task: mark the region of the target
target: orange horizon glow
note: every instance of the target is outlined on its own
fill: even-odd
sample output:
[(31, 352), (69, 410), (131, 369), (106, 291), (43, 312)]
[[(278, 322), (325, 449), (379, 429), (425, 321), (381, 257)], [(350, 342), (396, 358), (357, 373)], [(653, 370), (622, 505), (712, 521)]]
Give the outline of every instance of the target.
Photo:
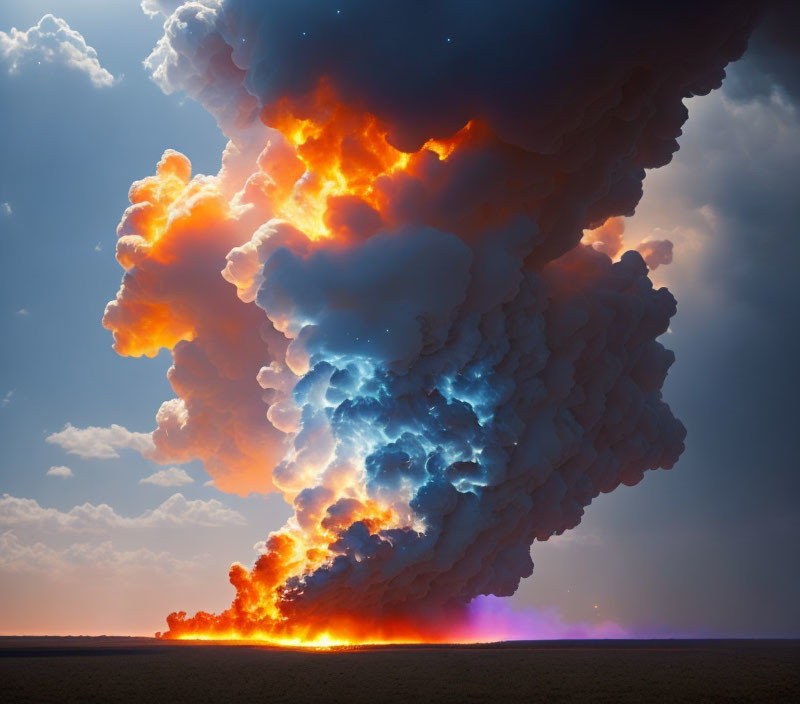
[[(333, 616), (329, 624), (310, 626), (299, 620), (293, 623), (287, 619), (280, 619), (270, 624), (275, 630), (265, 630), (242, 623), (246, 630), (238, 630), (229, 624), (224, 627), (222, 617), (200, 612), (190, 619), (180, 621), (188, 628), (181, 630), (175, 617), (185, 617), (185, 614), (171, 614), (168, 620), (170, 631), (155, 634), (157, 638), (170, 641), (199, 642), (213, 642), (221, 644), (255, 644), (286, 648), (330, 649), (363, 646), (418, 645), (431, 644), (458, 644), (462, 645), (499, 642), (510, 639), (508, 629), (501, 623), (471, 622), (467, 610), (442, 615), (429, 622), (422, 620), (386, 618), (383, 622), (360, 623), (353, 617), (343, 619)], [(208, 623), (213, 619), (214, 625)]]
[(210, 643), (225, 645), (246, 645), (251, 644), (290, 649), (308, 649), (317, 650), (344, 649), (358, 647), (401, 646), (435, 644), (465, 645), (500, 642), (500, 640), (488, 640), (484, 638), (464, 639), (440, 638), (356, 639), (349, 639), (324, 633), (308, 639), (298, 637), (292, 638), (276, 638), (267, 634), (243, 636), (235, 633), (207, 635), (203, 634), (189, 635), (181, 635), (174, 638), (157, 635), (161, 640)]

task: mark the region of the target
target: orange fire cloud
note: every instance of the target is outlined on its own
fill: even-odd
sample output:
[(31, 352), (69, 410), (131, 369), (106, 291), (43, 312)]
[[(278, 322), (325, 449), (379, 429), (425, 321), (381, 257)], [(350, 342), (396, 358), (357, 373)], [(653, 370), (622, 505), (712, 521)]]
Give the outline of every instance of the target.
[(219, 275), (228, 251), (245, 240), (240, 206), (230, 202), (222, 193), (218, 179), (203, 177), (190, 178), (191, 164), (185, 156), (169, 150), (159, 163), (155, 175), (134, 183), (130, 191), (131, 204), (118, 227), (117, 259), (126, 271), (118, 296), (106, 308), (102, 324), (113, 332), (115, 350), (123, 356), (154, 356), (164, 349), (172, 351), (174, 363), (167, 375), (178, 397), (164, 404), (158, 414), (153, 459), (163, 462), (186, 462), (200, 457), (221, 490), (246, 494), (251, 490), (271, 490), (270, 466), (282, 457), (282, 434), (263, 421), (264, 407), (260, 390), (251, 383), (270, 354), (270, 344), (278, 354), (286, 344), (275, 331), (259, 332), (266, 325), (262, 313), (240, 302), (231, 287)]
[[(108, 304), (102, 323), (114, 334), (114, 350), (125, 356), (156, 356), (161, 349), (171, 350), (175, 362), (168, 375), (178, 398), (164, 403), (157, 417), (154, 460), (170, 462), (202, 458), (218, 489), (242, 493), (272, 489), (271, 470), (286, 453), (285, 434), (268, 421), (269, 412), (279, 399), (252, 383), (258, 377), (291, 373), (281, 366), (287, 341), (271, 327), (260, 309), (236, 297), (236, 290), (219, 275), (231, 250), (247, 245), (254, 224), (275, 217), (304, 234), (311, 246), (316, 241), (345, 243), (368, 237), (391, 220), (385, 196), (376, 185), (400, 172), (414, 174), (431, 157), (444, 162), (472, 132), (472, 123), (448, 140), (432, 140), (416, 153), (404, 153), (390, 145), (376, 117), (339, 104), (324, 82), (307, 105), (298, 106), (283, 100), (261, 116), (273, 130), (252, 172), (233, 196), (227, 196), (218, 177), (191, 176), (191, 165), (186, 157), (169, 149), (152, 175), (132, 185), (130, 204), (118, 229), (117, 259), (127, 273), (115, 300)], [(290, 615), (291, 603), (285, 599), (288, 583), (331, 561), (330, 547), (342, 530), (360, 520), (372, 535), (385, 528), (412, 528), (408, 510), (402, 513), (367, 496), (363, 466), (345, 466), (319, 486), (325, 500), (316, 513), (312, 507), (271, 536), (251, 572), (234, 563), (229, 575), (237, 594), (230, 609), (216, 616), (201, 612), (189, 620), (180, 612), (169, 616), (167, 638), (260, 639), (285, 644), (332, 644), (446, 639), (449, 635), (398, 616), (370, 624), (346, 614), (332, 615), (321, 625)], [(288, 503), (294, 502), (302, 485), (277, 483)], [(320, 466), (311, 460), (306, 471), (311, 486)], [(324, 509), (336, 505), (335, 516)]]
[(280, 179), (276, 180), (277, 187), (273, 192), (276, 213), (312, 239), (334, 237), (349, 240), (354, 234), (348, 228), (340, 210), (361, 208), (372, 215), (367, 226), (357, 235), (363, 238), (373, 234), (385, 222), (381, 197), (375, 186), (379, 179), (399, 171), (413, 172), (427, 153), (434, 153), (441, 161), (447, 158), (471, 129), (470, 123), (448, 140), (429, 140), (418, 152), (409, 154), (394, 148), (387, 140), (387, 128), (382, 128), (375, 116), (354, 110), (336, 100), (329, 86), (323, 81), (308, 101), (298, 106), (285, 97), (260, 113), (264, 123), (280, 132), (292, 147), (297, 161), (282, 173), (294, 179), (291, 191), (281, 188)]
[[(311, 241), (338, 241), (343, 245), (356, 239), (365, 239), (387, 223), (388, 216), (381, 207), (385, 202), (375, 184), (399, 172), (413, 173), (431, 153), (439, 160), (446, 160), (470, 132), (471, 124), (448, 140), (428, 141), (418, 153), (406, 154), (390, 145), (375, 116), (354, 111), (336, 101), (327, 85), (321, 84), (309, 105), (297, 106), (284, 99), (261, 114), (265, 124), (281, 133), (292, 151), (281, 150), (279, 159), (274, 159), (274, 146), (258, 160), (265, 177), (263, 191), (270, 200), (275, 214), (305, 235)], [(265, 550), (251, 571), (236, 563), (230, 570), (230, 580), (237, 593), (231, 608), (219, 615), (200, 613), (188, 620), (182, 612), (169, 615), (167, 638), (257, 639), (287, 645), (323, 645), (453, 639), (442, 625), (422, 629), (418, 623), (398, 615), (372, 623), (331, 609), (323, 623), (308, 621), (292, 611), (292, 600), (286, 598), (289, 582), (312, 572), (333, 559), (330, 547), (345, 528), (360, 520), (372, 535), (386, 528), (409, 528), (410, 517), (367, 497), (363, 466), (347, 466), (325, 479), (319, 488), (325, 499), (316, 513), (310, 508), (268, 539)], [(286, 500), (293, 504), (301, 487), (312, 485), (321, 463), (310, 462), (305, 473), (309, 480), (285, 487), (277, 480)], [(324, 509), (337, 506), (335, 516)], [(354, 220), (363, 226), (356, 232)]]

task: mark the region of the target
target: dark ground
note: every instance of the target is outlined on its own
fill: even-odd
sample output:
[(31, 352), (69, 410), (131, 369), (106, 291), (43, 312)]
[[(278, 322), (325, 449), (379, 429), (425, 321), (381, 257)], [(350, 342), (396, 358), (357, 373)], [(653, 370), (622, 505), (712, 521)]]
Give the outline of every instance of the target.
[(0, 637), (0, 702), (221, 702), (236, 701), (281, 703), (300, 701), (361, 703), (486, 702), (574, 701), (579, 702), (800, 702), (800, 641), (777, 640), (585, 641), (533, 642), (472, 646), (412, 646), (320, 651), (301, 651), (250, 645), (224, 646), (211, 644), (169, 643), (143, 638), (66, 638)]

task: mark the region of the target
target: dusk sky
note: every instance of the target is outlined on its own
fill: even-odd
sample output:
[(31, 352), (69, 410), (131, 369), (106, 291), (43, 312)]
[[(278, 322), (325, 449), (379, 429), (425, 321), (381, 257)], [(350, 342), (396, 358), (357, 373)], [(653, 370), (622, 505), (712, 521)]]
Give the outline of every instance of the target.
[[(180, 90), (166, 95), (143, 64), (165, 31), (157, 2), (118, 0), (6, 0), (0, 7), (0, 250), (5, 272), (0, 284), (0, 572), (0, 632), (7, 634), (154, 634), (170, 611), (225, 610), (234, 594), (226, 573), (233, 560), (251, 567), (270, 531), (278, 530), (293, 513), (278, 493), (240, 495), (215, 488), (201, 461), (157, 463), (145, 458), (159, 405), (174, 395), (166, 376), (172, 356), (163, 348), (155, 359), (117, 355), (100, 318), (119, 287), (122, 271), (114, 257), (118, 227), (132, 182), (152, 175), (165, 149), (175, 149), (191, 159), (193, 173), (216, 174), (227, 140), (211, 113)], [(631, 635), (800, 636), (800, 518), (796, 427), (800, 424), (796, 266), (800, 215), (800, 65), (797, 43), (775, 41), (770, 24), (758, 28), (743, 59), (728, 66), (722, 89), (686, 101), (689, 115), (671, 163), (648, 171), (636, 213), (623, 219), (625, 250), (653, 240), (673, 242), (672, 261), (650, 269), (655, 287), (667, 286), (678, 301), (677, 313), (659, 339), (676, 357), (663, 386), (663, 399), (687, 429), (686, 449), (672, 470), (647, 471), (641, 483), (602, 494), (588, 506), (579, 526), (532, 546), (533, 576), (523, 579), (508, 606), (554, 633), (609, 624)], [(52, 49), (66, 34), (50, 13), (72, 29), (69, 52)], [(13, 35), (40, 26), (23, 46)]]

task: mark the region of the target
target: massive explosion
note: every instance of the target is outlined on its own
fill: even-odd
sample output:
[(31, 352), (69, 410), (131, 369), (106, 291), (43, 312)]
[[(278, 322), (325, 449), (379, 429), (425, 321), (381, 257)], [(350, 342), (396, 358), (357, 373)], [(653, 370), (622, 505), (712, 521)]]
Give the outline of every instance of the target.
[[(118, 232), (117, 258), (125, 270), (122, 286), (103, 317), (121, 355), (173, 354), (169, 378), (177, 396), (158, 411), (152, 458), (165, 463), (201, 459), (218, 488), (242, 494), (279, 490), (295, 512), (285, 526), (269, 536), (254, 567), (231, 566), (235, 600), (224, 613), (170, 614), (165, 638), (258, 638), (284, 644), (475, 639), (470, 602), (479, 595), (510, 596), (533, 569), (530, 546), (574, 527), (596, 495), (639, 482), (647, 469), (671, 468), (682, 452), (685, 430), (661, 398), (661, 387), (674, 356), (658, 342), (677, 306), (667, 289), (654, 290), (641, 254), (628, 251), (613, 263), (618, 247), (582, 232), (603, 225), (606, 239), (620, 236), (614, 217), (633, 213), (646, 170), (668, 163), (687, 113), (682, 100), (720, 86), (726, 63), (740, 56), (757, 12), (752, 2), (682, 3), (645, 7), (599, 3), (471, 3), (437, 0), (426, 3), (195, 1), (148, 0), (147, 8), (165, 13), (165, 35), (145, 64), (165, 91), (182, 90), (209, 108), (230, 140), (218, 176), (192, 176), (189, 159), (170, 149), (151, 176), (135, 183)], [(658, 243), (651, 264), (667, 261), (666, 243)]]

